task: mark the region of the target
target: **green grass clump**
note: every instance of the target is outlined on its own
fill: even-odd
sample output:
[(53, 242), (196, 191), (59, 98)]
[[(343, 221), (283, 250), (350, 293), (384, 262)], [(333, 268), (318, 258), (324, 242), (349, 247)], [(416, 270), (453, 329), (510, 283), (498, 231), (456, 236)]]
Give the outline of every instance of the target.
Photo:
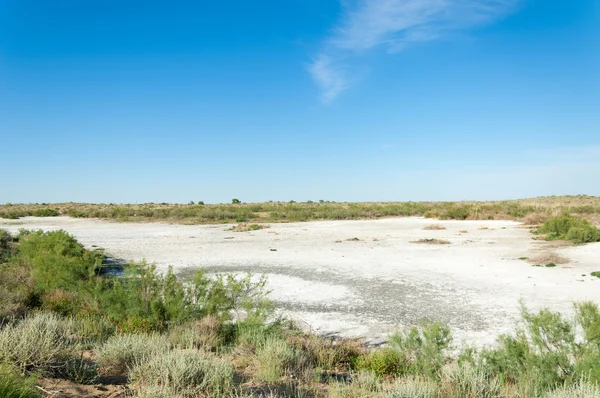
[(356, 369), (362, 371), (370, 371), (380, 376), (387, 375), (415, 375), (433, 378), (437, 377), (439, 371), (448, 360), (446, 351), (452, 340), (449, 328), (440, 322), (425, 322), (419, 327), (414, 327), (403, 333), (396, 333), (390, 337), (389, 346), (382, 349), (373, 351), (366, 355), (358, 358), (356, 362)]
[(0, 363), (0, 397), (7, 398), (36, 398), (41, 396), (35, 388), (35, 377), (26, 377), (22, 376), (19, 370), (12, 365)]
[(590, 275), (593, 276), (600, 278), (600, 271), (594, 271), (596, 272), (591, 272)]
[(600, 230), (592, 225), (587, 220), (566, 216), (561, 216), (548, 219), (537, 231), (536, 233), (545, 234), (545, 240), (568, 240), (577, 243), (581, 243), (600, 242)]

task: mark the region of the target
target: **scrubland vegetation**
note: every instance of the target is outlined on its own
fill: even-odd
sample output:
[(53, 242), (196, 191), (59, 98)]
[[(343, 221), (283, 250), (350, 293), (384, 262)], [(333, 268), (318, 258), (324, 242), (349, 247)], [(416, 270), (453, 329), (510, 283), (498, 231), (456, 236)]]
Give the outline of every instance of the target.
[(40, 377), (67, 380), (82, 386), (97, 383), (108, 385), (113, 378), (121, 378), (127, 383), (120, 387), (122, 396), (157, 397), (383, 397), (389, 398), (530, 397), (552, 398), (600, 397), (600, 312), (596, 303), (575, 303), (575, 315), (572, 319), (547, 310), (532, 314), (523, 305), (521, 325), (513, 333), (500, 337), (497, 346), (480, 349), (453, 346), (452, 331), (442, 323), (430, 321), (392, 335), (385, 347), (368, 348), (357, 340), (334, 340), (302, 332), (285, 320), (274, 318), (264, 280), (252, 279), (250, 275), (207, 275), (201, 271), (186, 280), (179, 279), (170, 271), (163, 275), (144, 263), (126, 265), (124, 276), (104, 276), (102, 251), (87, 251), (71, 236), (64, 232), (22, 231), (14, 237), (0, 229), (0, 397), (38, 397), (49, 389), (39, 389)]
[(555, 217), (548, 220), (539, 228), (537, 229), (536, 233), (540, 234), (544, 234), (544, 238), (549, 241), (554, 240), (566, 240), (579, 244), (583, 243), (600, 242), (600, 229), (590, 224), (590, 222), (586, 220), (565, 215), (563, 216)]
[(9, 204), (0, 206), (0, 218), (16, 219), (25, 216), (45, 216), (68, 215), (72, 217), (97, 218), (125, 221), (165, 221), (194, 224), (209, 223), (285, 222), (319, 220), (335, 220), (368, 219), (395, 216), (422, 216), (440, 219), (464, 220), (468, 219), (479, 220), (507, 219), (523, 221), (530, 225), (540, 224), (553, 216), (572, 215), (582, 218), (600, 218), (600, 198), (588, 196), (564, 196), (495, 202), (413, 202), (341, 203), (320, 201), (299, 203), (293, 202), (242, 203), (236, 198), (229, 204), (206, 205), (202, 202), (186, 204), (151, 203), (136, 205), (108, 204), (83, 204), (77, 203), (13, 205)]

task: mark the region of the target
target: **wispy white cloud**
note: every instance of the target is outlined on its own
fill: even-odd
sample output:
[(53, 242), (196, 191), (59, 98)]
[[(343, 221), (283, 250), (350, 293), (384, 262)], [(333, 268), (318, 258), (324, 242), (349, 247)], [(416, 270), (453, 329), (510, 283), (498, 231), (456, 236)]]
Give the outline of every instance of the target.
[(453, 31), (468, 29), (491, 23), (512, 11), (519, 0), (356, 0), (344, 2), (344, 12), (338, 25), (332, 30), (332, 34), (324, 40), (322, 51), (314, 59), (309, 68), (309, 72), (322, 90), (322, 101), (327, 103), (332, 101), (351, 85), (344, 73), (344, 69), (340, 64), (340, 60), (358, 56), (367, 51), (380, 47), (391, 53), (398, 52), (415, 43), (436, 40)]
[(309, 66), (309, 70), (313, 78), (319, 86), (322, 92), (321, 97), (322, 103), (329, 103), (335, 99), (340, 93), (348, 88), (349, 83), (342, 70), (333, 63), (333, 58), (322, 52)]

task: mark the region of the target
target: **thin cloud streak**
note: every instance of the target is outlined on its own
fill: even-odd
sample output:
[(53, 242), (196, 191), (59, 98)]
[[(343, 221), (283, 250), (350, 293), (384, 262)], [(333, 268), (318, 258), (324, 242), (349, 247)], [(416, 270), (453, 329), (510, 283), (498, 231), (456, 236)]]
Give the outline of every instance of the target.
[(439, 39), (449, 32), (474, 28), (494, 22), (512, 11), (518, 0), (358, 0), (347, 4), (340, 22), (323, 44), (323, 49), (308, 68), (309, 72), (322, 90), (321, 100), (325, 103), (329, 103), (351, 86), (339, 63), (339, 58), (356, 57), (363, 53), (382, 46), (389, 54), (401, 51), (412, 44)]
[(333, 65), (333, 61), (332, 58), (325, 54), (320, 54), (309, 66), (309, 70), (313, 78), (322, 90), (321, 99), (323, 103), (327, 104), (334, 100), (339, 94), (348, 88), (348, 82), (343, 73)]

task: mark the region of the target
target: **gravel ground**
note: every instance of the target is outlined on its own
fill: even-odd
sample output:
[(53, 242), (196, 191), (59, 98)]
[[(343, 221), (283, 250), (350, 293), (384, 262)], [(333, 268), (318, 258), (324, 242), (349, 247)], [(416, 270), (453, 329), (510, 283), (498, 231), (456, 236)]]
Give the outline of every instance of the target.
[[(420, 218), (396, 218), (360, 221), (329, 221), (302, 223), (271, 224), (270, 228), (247, 232), (228, 231), (233, 225), (174, 225), (162, 223), (121, 223), (64, 217), (46, 218), (27, 217), (16, 221), (0, 220), (0, 227), (15, 232), (20, 228), (53, 230), (63, 228), (88, 247), (102, 247), (115, 258), (155, 262), (162, 271), (170, 264), (181, 275), (201, 266), (214, 271), (249, 271), (268, 275), (272, 297), (280, 311), (308, 329), (322, 334), (365, 338), (373, 344), (381, 343), (390, 331), (417, 323), (424, 318), (446, 321), (452, 328), (457, 341), (477, 345), (493, 343), (499, 334), (511, 330), (518, 320), (520, 299), (531, 309), (545, 307), (571, 314), (572, 302), (583, 300), (600, 301), (600, 279), (589, 276), (590, 272), (600, 270), (600, 244), (577, 246), (554, 245), (533, 240), (530, 231), (518, 223), (509, 221), (436, 221)], [(569, 263), (553, 268), (533, 267), (519, 257), (531, 257), (543, 251), (553, 251), (571, 259)], [(450, 244), (418, 244), (413, 242), (420, 239), (448, 240)], [(442, 230), (423, 230), (432, 222), (447, 228)]]

